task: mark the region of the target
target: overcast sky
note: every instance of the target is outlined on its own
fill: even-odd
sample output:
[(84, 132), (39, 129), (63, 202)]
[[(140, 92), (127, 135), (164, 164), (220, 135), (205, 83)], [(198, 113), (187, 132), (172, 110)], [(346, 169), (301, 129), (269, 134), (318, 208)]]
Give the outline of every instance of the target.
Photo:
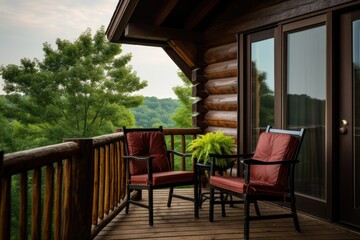
[[(54, 49), (56, 38), (66, 39), (72, 41), (76, 40), (77, 37), (88, 28), (91, 28), (93, 34), (103, 25), (107, 27), (117, 4), (117, 0), (63, 0), (59, 1), (51, 0), (0, 0), (0, 65), (16, 64), (20, 64), (20, 59), (26, 58), (43, 60), (42, 44), (46, 42), (50, 43)], [(161, 48), (148, 47), (122, 44), (123, 53), (131, 52), (133, 57), (130, 63), (141, 79), (148, 81), (148, 87), (138, 93), (147, 96), (155, 96), (159, 98), (177, 98), (172, 90), (172, 86), (181, 85), (182, 82), (177, 75), (178, 68)], [(0, 79), (0, 93), (2, 89), (2, 79)]]

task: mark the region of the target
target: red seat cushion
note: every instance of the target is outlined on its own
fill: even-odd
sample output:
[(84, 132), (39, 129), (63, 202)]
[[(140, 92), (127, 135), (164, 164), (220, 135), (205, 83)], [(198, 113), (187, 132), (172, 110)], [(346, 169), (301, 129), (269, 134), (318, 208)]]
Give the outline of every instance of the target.
[[(165, 172), (161, 172), (153, 173), (153, 177), (152, 184), (154, 186), (158, 186), (175, 183), (182, 183), (194, 181), (194, 173), (189, 171), (169, 171)], [(131, 176), (131, 184), (148, 185), (149, 183), (148, 178), (148, 174), (143, 174), (139, 175), (135, 175)]]
[[(299, 142), (297, 137), (291, 135), (265, 132), (260, 135), (256, 149), (253, 158), (254, 159), (268, 162), (286, 160), (292, 160)], [(270, 184), (271, 185), (286, 186), (286, 184), (288, 173), (288, 165), (270, 165), (266, 166), (256, 165), (251, 165), (250, 170), (250, 181), (258, 181)]]
[[(127, 140), (129, 153), (128, 154), (132, 156), (144, 157), (145, 156), (154, 156), (152, 163), (153, 172), (161, 172), (170, 170), (170, 163), (167, 154), (166, 145), (164, 136), (162, 132), (131, 132), (127, 134)], [(147, 173), (147, 161), (140, 161), (132, 160), (129, 162), (130, 174), (134, 175)]]
[(213, 186), (239, 193), (243, 194), (247, 193), (248, 194), (256, 194), (277, 195), (275, 196), (283, 195), (284, 193), (285, 188), (281, 186), (278, 186), (264, 182), (253, 180), (255, 181), (251, 181), (249, 185), (246, 185), (243, 178), (227, 176), (211, 176), (210, 180), (210, 184)]

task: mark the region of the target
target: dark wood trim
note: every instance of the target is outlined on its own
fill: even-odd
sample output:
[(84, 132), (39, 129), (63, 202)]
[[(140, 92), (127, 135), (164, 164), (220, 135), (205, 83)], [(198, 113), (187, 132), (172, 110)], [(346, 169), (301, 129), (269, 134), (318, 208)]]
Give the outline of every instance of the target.
[(283, 120), (282, 111), (282, 96), (283, 98), (282, 90), (283, 86), (282, 85), (282, 81), (283, 77), (282, 72), (283, 65), (282, 58), (282, 50), (281, 52), (283, 41), (282, 42), (281, 31), (281, 27), (278, 27), (274, 28), (274, 58), (275, 56), (274, 62), (275, 66), (274, 73), (274, 80), (275, 88), (274, 86), (275, 101), (274, 105), (275, 109), (274, 114), (275, 114), (274, 121), (274, 127), (277, 128), (282, 128), (282, 118)]
[(168, 55), (180, 69), (190, 80), (191, 78), (192, 72), (192, 68), (179, 56), (175, 50), (168, 46), (167, 47), (163, 47), (164, 50)]
[(200, 33), (194, 31), (179, 29), (172, 28), (162, 27), (151, 25), (140, 24), (134, 23), (128, 23), (125, 28), (124, 37), (139, 39), (142, 39), (158, 41), (167, 41), (171, 39), (184, 40), (199, 41), (202, 37)]
[(119, 1), (115, 11), (110, 22), (105, 34), (106, 34), (109, 41), (114, 42), (122, 42), (124, 41), (120, 38), (123, 34), (123, 32), (137, 5), (139, 1), (140, 0), (122, 0), (124, 1)]
[(156, 47), (168, 47), (168, 45), (166, 41), (155, 40), (143, 39), (131, 38), (127, 37), (123, 37), (122, 40), (123, 43), (137, 45), (147, 46)]
[(325, 216), (327, 216), (327, 203), (319, 199), (311, 198), (310, 198), (307, 196), (296, 194), (297, 207), (299, 211), (309, 213), (311, 213), (312, 216), (316, 216), (325, 219), (329, 219)]
[(333, 64), (335, 58), (333, 53), (334, 43), (333, 38), (334, 34), (334, 30), (333, 13), (329, 12), (326, 16), (326, 35), (327, 47), (326, 52), (327, 56), (326, 69), (326, 121), (325, 135), (326, 143), (325, 147), (326, 175), (326, 192), (327, 212), (326, 216), (333, 221), (335, 218), (333, 209), (334, 203), (333, 199), (336, 194), (336, 191), (334, 187), (335, 180), (334, 175), (335, 171), (333, 167), (335, 148), (334, 141), (335, 130), (334, 111), (334, 78), (333, 72), (336, 65)]
[(302, 0), (289, 0), (287, 1), (283, 1), (277, 4), (273, 4), (269, 3), (269, 5), (252, 12), (231, 20), (214, 26), (208, 29), (205, 34), (207, 38), (212, 38), (220, 33), (224, 35), (243, 32), (249, 31), (255, 29), (259, 27), (290, 20), (298, 17), (302, 17), (307, 14), (309, 14), (309, 9), (311, 9), (311, 14), (316, 14), (314, 13), (320, 14), (319, 11), (325, 11), (330, 10), (334, 8), (339, 8), (341, 4), (347, 4), (352, 5), (360, 3), (350, 0), (346, 1), (342, 0), (343, 1), (314, 0), (310, 1)]
[(246, 120), (245, 115), (246, 107), (245, 109), (246, 99), (246, 86), (245, 84), (246, 80), (245, 76), (246, 72), (245, 68), (246, 60), (246, 56), (244, 51), (243, 51), (245, 44), (245, 36), (242, 34), (237, 34), (238, 56), (238, 112), (238, 128), (237, 132), (238, 136), (238, 153), (244, 153), (245, 151), (245, 134)]

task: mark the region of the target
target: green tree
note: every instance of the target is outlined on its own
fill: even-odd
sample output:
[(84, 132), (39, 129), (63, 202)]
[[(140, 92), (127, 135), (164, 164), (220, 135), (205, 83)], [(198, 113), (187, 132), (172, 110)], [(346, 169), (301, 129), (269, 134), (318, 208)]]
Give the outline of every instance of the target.
[[(113, 132), (116, 127), (124, 125), (133, 126), (135, 122), (133, 115), (129, 109), (141, 105), (144, 97), (131, 94), (147, 86), (147, 82), (140, 79), (128, 64), (131, 59), (131, 54), (121, 55), (121, 45), (108, 42), (105, 36), (104, 27), (102, 27), (92, 36), (90, 28), (86, 30), (73, 42), (66, 40), (56, 39), (56, 50), (48, 43), (43, 44), (44, 59), (40, 61), (36, 59), (32, 60), (23, 58), (20, 65), (9, 65), (0, 67), (0, 73), (4, 81), (4, 89), (8, 103), (5, 118), (12, 120), (14, 135), (20, 137), (25, 141), (31, 138), (33, 143), (36, 138), (38, 144), (43, 145), (51, 143), (61, 142), (64, 137), (88, 137)], [(23, 146), (27, 148), (34, 146)]]
[(192, 127), (192, 105), (194, 100), (192, 96), (192, 85), (191, 81), (187, 78), (183, 72), (179, 71), (178, 74), (184, 85), (173, 87), (174, 94), (175, 93), (179, 100), (179, 105), (180, 105), (176, 110), (172, 117), (172, 118), (176, 125), (176, 127), (183, 128)]

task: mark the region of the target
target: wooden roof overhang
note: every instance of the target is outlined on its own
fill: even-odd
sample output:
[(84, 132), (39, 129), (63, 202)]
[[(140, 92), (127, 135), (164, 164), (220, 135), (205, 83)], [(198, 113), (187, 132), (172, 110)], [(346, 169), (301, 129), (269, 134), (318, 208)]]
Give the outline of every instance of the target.
[(235, 37), (236, 29), (228, 30), (225, 26), (235, 18), (257, 9), (261, 9), (264, 5), (274, 4), (282, 0), (258, 0), (248, 1), (228, 0), (224, 1), (218, 0), (153, 0), (149, 1), (131, 0), (120, 0), (117, 6), (106, 32), (109, 41), (130, 44), (162, 47), (170, 57), (187, 76), (191, 79), (191, 73), (194, 68), (206, 66), (201, 53), (210, 46), (219, 43), (226, 43), (226, 41), (232, 41)]
[(325, 0), (254, 0), (250, 1), (228, 0), (155, 0), (148, 1), (144, 0), (120, 0), (113, 15), (106, 32), (109, 41), (130, 44), (162, 47), (169, 56), (186, 75), (191, 79), (192, 70), (203, 67), (207, 65), (203, 55), (204, 51), (212, 47), (234, 42), (237, 33), (253, 30), (273, 25), (285, 20), (338, 5), (352, 0), (329, 1)]

